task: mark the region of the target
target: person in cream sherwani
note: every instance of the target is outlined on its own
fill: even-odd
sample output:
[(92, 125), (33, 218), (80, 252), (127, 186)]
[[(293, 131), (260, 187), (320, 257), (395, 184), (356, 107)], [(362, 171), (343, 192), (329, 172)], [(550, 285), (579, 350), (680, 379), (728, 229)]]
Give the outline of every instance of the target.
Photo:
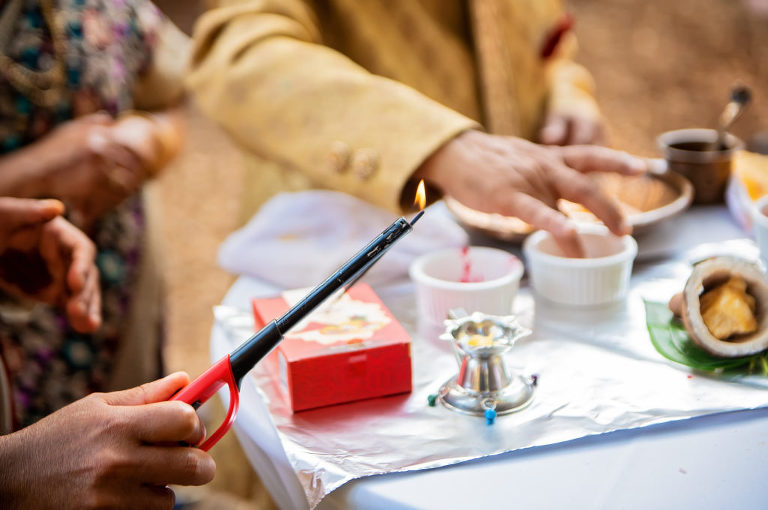
[(590, 144), (602, 142), (602, 123), (593, 96), (591, 75), (570, 59), (575, 48), (570, 19), (557, 0), (224, 0), (200, 19), (195, 29), (193, 59), (187, 82), (203, 111), (223, 126), (252, 156), (248, 203), (253, 209), (276, 191), (320, 187), (344, 191), (394, 211), (410, 205), (416, 179), (425, 178), (434, 198), (443, 192), (478, 210), (516, 216), (537, 227), (550, 230), (567, 253), (577, 256), (582, 250), (574, 225), (556, 209), (557, 198), (583, 203), (619, 235), (631, 230), (614, 201), (594, 188), (585, 171), (643, 172), (646, 162), (626, 154)]

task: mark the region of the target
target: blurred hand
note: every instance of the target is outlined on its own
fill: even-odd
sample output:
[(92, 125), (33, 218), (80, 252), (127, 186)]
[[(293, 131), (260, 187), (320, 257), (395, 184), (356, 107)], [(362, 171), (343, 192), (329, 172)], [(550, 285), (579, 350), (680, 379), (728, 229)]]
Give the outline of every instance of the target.
[(141, 160), (146, 170), (150, 175), (154, 175), (166, 165), (179, 151), (181, 147), (185, 125), (185, 117), (183, 111), (176, 108), (159, 112), (135, 112), (121, 117), (112, 128), (112, 135), (116, 141), (136, 154)]
[(109, 115), (99, 113), (81, 117), (63, 124), (48, 135), (26, 149), (38, 151), (44, 161), (42, 170), (37, 174), (44, 185), (40, 195), (59, 198), (66, 203), (73, 223), (86, 230), (105, 213), (112, 209), (126, 198), (137, 192), (146, 178), (145, 164), (141, 156), (122, 142), (113, 128), (116, 123)]
[(567, 256), (583, 256), (584, 250), (574, 224), (557, 209), (557, 200), (561, 198), (582, 204), (596, 215), (616, 235), (630, 234), (631, 229), (614, 199), (606, 195), (583, 173), (593, 171), (612, 172), (631, 175), (642, 173), (647, 168), (644, 160), (607, 148), (592, 146), (551, 147), (534, 144), (518, 138), (492, 135), (476, 131), (467, 131), (442, 146), (422, 165), (416, 175), (469, 207), (485, 212), (517, 217), (535, 227), (550, 231)]
[(178, 445), (199, 443), (205, 435), (204, 427), (191, 406), (179, 401), (165, 401), (190, 381), (184, 373), (176, 373), (157, 381), (124, 391), (91, 395), (65, 407), (40, 421), (14, 434), (0, 437), (0, 456), (4, 472), (0, 479), (0, 497), (4, 508), (56, 508), (60, 510), (97, 508), (136, 509), (172, 509), (175, 496), (167, 484), (200, 485), (210, 482), (215, 472), (215, 463), (207, 453), (196, 448)]
[(547, 115), (539, 134), (539, 142), (548, 145), (605, 145), (605, 134), (604, 127), (600, 119), (552, 112)]
[(62, 307), (66, 312), (72, 327), (81, 332), (91, 332), (99, 327), (101, 320), (101, 306), (98, 271), (94, 263), (96, 249), (88, 237), (60, 216), (64, 210), (63, 204), (57, 200), (40, 200), (0, 197), (0, 287), (11, 293)]

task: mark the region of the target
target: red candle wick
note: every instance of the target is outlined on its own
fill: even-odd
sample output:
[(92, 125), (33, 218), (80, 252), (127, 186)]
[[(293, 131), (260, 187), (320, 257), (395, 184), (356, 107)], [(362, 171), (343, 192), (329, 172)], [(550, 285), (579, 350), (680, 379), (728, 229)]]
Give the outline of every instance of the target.
[(464, 283), (480, 282), (484, 280), (482, 277), (472, 276), (472, 261), (469, 255), (469, 246), (465, 246), (461, 248), (462, 270), (462, 274), (460, 278), (459, 282)]

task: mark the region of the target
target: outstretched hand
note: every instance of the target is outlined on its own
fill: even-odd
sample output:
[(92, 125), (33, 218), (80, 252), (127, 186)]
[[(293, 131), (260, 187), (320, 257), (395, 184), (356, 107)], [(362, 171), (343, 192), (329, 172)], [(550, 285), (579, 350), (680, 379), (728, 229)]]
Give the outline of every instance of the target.
[(60, 216), (65, 208), (59, 200), (40, 200), (0, 197), (0, 287), (12, 294), (59, 306), (65, 310), (73, 328), (81, 332), (95, 331), (101, 323), (101, 303), (98, 272), (94, 262), (96, 252), (94, 245), (88, 237)]
[(74, 119), (63, 124), (35, 143), (18, 152), (28, 151), (37, 155), (39, 181), (43, 184), (37, 196), (47, 196), (59, 198), (66, 203), (72, 220), (79, 227), (87, 230), (101, 217), (139, 189), (146, 178), (145, 164), (139, 155), (122, 142), (115, 127), (118, 123), (105, 113), (97, 113)]
[(635, 175), (646, 171), (646, 161), (625, 153), (598, 146), (542, 146), (517, 138), (493, 135), (475, 131), (467, 131), (445, 144), (421, 165), (417, 175), (460, 202), (479, 211), (517, 217), (535, 227), (550, 231), (567, 256), (582, 257), (584, 252), (575, 224), (557, 209), (557, 201), (561, 198), (581, 204), (594, 213), (616, 235), (630, 234), (631, 228), (614, 199), (604, 193), (584, 173), (595, 171)]

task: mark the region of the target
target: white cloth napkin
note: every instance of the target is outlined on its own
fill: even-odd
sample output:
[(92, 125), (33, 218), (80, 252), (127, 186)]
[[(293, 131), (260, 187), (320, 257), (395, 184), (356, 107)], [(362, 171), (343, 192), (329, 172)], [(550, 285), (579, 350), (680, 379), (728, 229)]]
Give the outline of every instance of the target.
[[(397, 218), (393, 213), (376, 207), (349, 195), (337, 192), (314, 190), (294, 193), (281, 193), (266, 203), (246, 226), (230, 235), (221, 246), (218, 255), (219, 264), (228, 271), (249, 276), (287, 288), (305, 287), (319, 284), (393, 222)], [(430, 207), (411, 232), (397, 242), (373, 267), (363, 279), (373, 286), (404, 277), (411, 262), (420, 255), (439, 249), (464, 246), (468, 241), (468, 235), (442, 210)]]

